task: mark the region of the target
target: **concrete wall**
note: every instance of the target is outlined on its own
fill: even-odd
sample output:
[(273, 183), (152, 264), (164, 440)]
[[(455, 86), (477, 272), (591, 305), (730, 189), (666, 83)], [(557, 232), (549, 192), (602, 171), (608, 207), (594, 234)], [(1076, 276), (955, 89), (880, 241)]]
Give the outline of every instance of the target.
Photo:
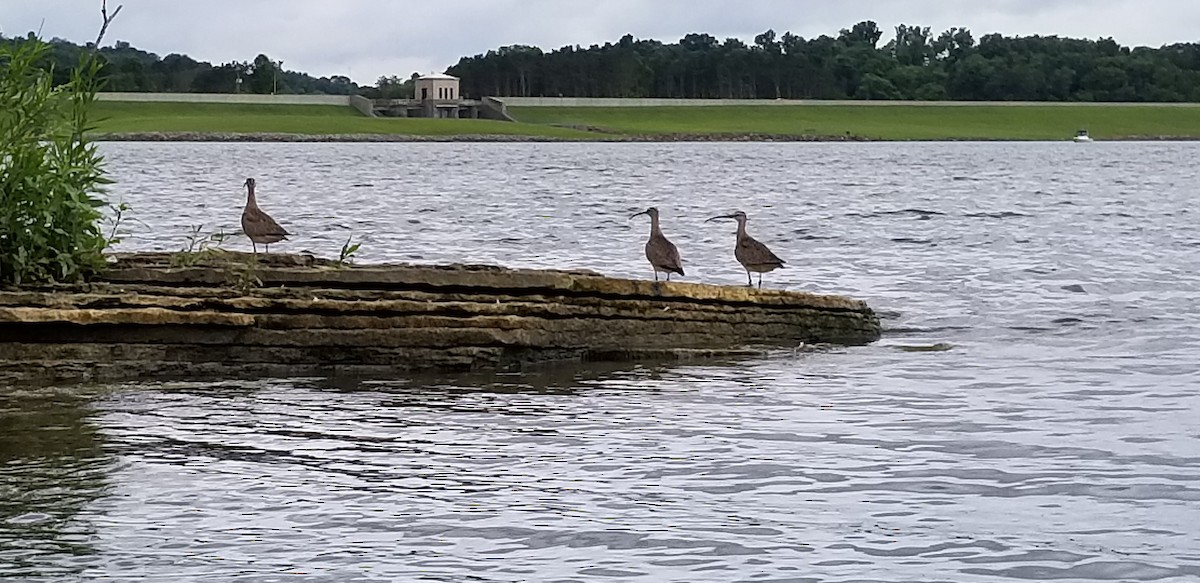
[(929, 101), (853, 100), (712, 99), (623, 98), (562, 98), (540, 97), (499, 97), (495, 99), (511, 107), (626, 107), (701, 106), (826, 106), (830, 105), (853, 106), (1039, 106), (1151, 106), (1200, 107), (1200, 103), (1157, 103), (1135, 102), (1118, 103), (1106, 102), (1029, 102), (1007, 101)]
[(349, 104), (365, 116), (370, 117), (376, 117), (374, 111), (374, 102), (371, 100), (359, 95), (351, 95), (349, 98)]
[(495, 98), (484, 96), (480, 102), (480, 108), (479, 112), (480, 116), (486, 119), (490, 119), (513, 122), (516, 121), (508, 112), (504, 102)]
[(353, 105), (349, 96), (327, 95), (272, 95), (248, 94), (168, 93), (107, 92), (98, 93), (98, 100), (105, 101), (150, 102), (216, 103), (237, 104), (305, 105)]

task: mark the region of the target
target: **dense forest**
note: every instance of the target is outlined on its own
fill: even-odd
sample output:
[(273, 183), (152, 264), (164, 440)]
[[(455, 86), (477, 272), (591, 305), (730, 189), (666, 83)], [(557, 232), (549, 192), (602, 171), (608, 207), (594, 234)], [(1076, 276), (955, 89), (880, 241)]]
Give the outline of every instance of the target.
[[(1178, 43), (1157, 48), (1121, 46), (1111, 39), (1087, 40), (1050, 36), (1008, 37), (990, 33), (976, 40), (967, 28), (954, 28), (933, 36), (929, 27), (898, 25), (893, 39), (880, 46), (883, 33), (873, 21), (863, 21), (833, 37), (823, 35), (812, 39), (768, 30), (754, 37), (752, 45), (733, 37), (720, 41), (709, 34), (691, 33), (675, 43), (636, 39), (628, 34), (615, 43), (586, 47), (568, 46), (547, 52), (533, 46), (509, 45), (461, 60), (446, 71), (461, 78), (464, 96), (666, 97), (670, 98), (859, 99), (1200, 102), (1200, 43)], [(260, 54), (251, 61), (215, 65), (175, 53), (161, 57), (118, 41), (114, 46), (102, 47), (108, 91), (329, 94), (360, 94), (370, 97), (411, 97), (413, 76), (383, 76), (372, 86), (359, 86), (344, 76), (320, 77), (283, 69), (281, 62)], [(61, 83), (85, 47), (55, 38), (47, 64)], [(0, 38), (0, 42), (25, 42), (30, 37)]]
[(585, 48), (570, 45), (547, 53), (534, 46), (512, 45), (462, 59), (446, 72), (461, 78), (463, 95), (524, 96), (804, 99), (1022, 100), (1035, 101), (1200, 101), (1200, 43), (1173, 44), (1156, 49), (1123, 47), (1111, 39), (1087, 40), (1048, 36), (1008, 37), (991, 33), (976, 40), (968, 29), (954, 28), (935, 36), (928, 27), (897, 25), (894, 39), (880, 46), (882, 31), (870, 20), (840, 31), (837, 37), (821, 36), (808, 40), (788, 32), (779, 37), (772, 29), (757, 35), (751, 46), (736, 38), (719, 39), (707, 34), (689, 34), (673, 45), (625, 36), (617, 42)]
[[(301, 72), (285, 70), (280, 62), (261, 54), (249, 62), (232, 62), (214, 65), (179, 54), (170, 54), (164, 57), (132, 47), (128, 42), (118, 41), (112, 46), (101, 47), (99, 51), (106, 63), (101, 73), (106, 79), (105, 91), (151, 92), (246, 93), (330, 94), (343, 95), (359, 93), (363, 90), (346, 76), (337, 76), (316, 78)], [(55, 37), (49, 42), (51, 49), (44, 64), (45, 68), (52, 68), (56, 84), (65, 82), (85, 47)], [(32, 33), (27, 37), (6, 38), (0, 35), (0, 42), (21, 43), (34, 38)]]

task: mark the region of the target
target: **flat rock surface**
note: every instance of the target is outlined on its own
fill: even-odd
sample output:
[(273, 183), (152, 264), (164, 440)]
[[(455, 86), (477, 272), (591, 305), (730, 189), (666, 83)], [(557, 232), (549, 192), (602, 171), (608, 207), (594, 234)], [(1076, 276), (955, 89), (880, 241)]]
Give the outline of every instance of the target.
[(100, 279), (84, 285), (0, 290), (0, 380), (82, 380), (209, 375), (218, 376), (384, 374), (395, 371), (509, 369), (558, 361), (621, 360), (690, 358), (820, 343), (863, 344), (879, 338), (879, 319), (864, 302), (839, 296), (739, 287), (610, 278), (588, 271), (527, 270), (475, 265), (346, 265), (305, 255), (259, 255), (225, 252), (191, 255), (151, 253), (114, 256), (110, 270)]

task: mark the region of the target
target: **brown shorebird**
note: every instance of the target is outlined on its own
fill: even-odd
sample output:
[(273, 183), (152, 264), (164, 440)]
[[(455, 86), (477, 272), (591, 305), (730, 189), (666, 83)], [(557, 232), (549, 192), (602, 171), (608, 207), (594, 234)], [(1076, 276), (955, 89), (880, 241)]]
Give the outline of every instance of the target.
[(678, 250), (662, 233), (659, 224), (659, 212), (656, 207), (651, 207), (646, 210), (632, 215), (630, 219), (640, 215), (649, 215), (651, 219), (650, 237), (645, 246), (645, 254), (652, 266), (654, 271), (655, 281), (658, 281), (658, 275), (660, 271), (665, 273), (668, 282), (672, 272), (681, 275), (685, 275)]
[(747, 272), (748, 286), (753, 287), (751, 272), (759, 273), (758, 289), (761, 289), (762, 281), (762, 274), (783, 267), (785, 262), (777, 256), (765, 245), (746, 233), (745, 225), (748, 219), (746, 214), (740, 210), (732, 214), (714, 217), (707, 220), (707, 222), (719, 219), (732, 219), (738, 222), (736, 247), (734, 253), (735, 257)]
[(289, 233), (267, 214), (258, 207), (255, 194), (255, 178), (247, 178), (244, 187), (248, 188), (247, 201), (241, 219), (243, 231), (250, 238), (255, 253), (257, 253), (257, 244), (265, 244), (265, 252), (269, 252), (269, 244), (286, 239)]

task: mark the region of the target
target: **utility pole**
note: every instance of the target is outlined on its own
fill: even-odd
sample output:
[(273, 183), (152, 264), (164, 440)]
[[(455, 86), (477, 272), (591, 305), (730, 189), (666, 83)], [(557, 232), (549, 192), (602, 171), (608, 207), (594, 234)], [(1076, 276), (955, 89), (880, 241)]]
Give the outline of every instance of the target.
[(283, 66), (283, 61), (281, 60), (277, 62), (277, 66), (273, 67), (273, 82), (272, 95), (276, 95), (277, 89), (278, 75), (280, 70)]

